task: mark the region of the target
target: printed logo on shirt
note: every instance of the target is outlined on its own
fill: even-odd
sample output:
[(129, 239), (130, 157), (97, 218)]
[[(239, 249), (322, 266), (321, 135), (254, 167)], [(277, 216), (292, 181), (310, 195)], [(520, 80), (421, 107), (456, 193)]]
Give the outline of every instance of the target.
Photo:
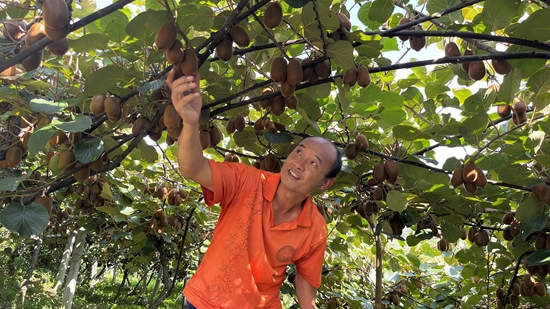
[(276, 256), (278, 261), (281, 263), (286, 263), (291, 262), (293, 256), (296, 250), (294, 247), (290, 246), (285, 246), (278, 250), (278, 251)]

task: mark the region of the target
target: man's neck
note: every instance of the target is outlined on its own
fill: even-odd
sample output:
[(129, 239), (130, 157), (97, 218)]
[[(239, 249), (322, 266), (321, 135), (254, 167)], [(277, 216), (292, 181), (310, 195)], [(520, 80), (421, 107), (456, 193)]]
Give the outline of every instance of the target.
[(289, 190), (280, 184), (279, 183), (274, 199), (273, 204), (275, 219), (275, 226), (282, 222), (289, 221), (293, 221), (300, 214), (303, 204), (303, 202), (307, 199), (308, 195), (299, 195), (294, 192), (289, 191)]

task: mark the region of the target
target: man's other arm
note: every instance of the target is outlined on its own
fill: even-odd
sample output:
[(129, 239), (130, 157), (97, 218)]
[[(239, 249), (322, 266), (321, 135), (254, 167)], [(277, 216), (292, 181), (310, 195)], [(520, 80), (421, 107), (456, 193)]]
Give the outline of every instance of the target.
[(316, 293), (317, 289), (310, 284), (297, 272), (295, 280), (296, 292), (298, 299), (299, 304), (301, 309), (309, 309), (316, 308), (315, 305)]
[(173, 105), (183, 121), (183, 128), (178, 139), (178, 162), (179, 168), (183, 176), (192, 180), (211, 191), (214, 191), (212, 173), (208, 160), (203, 155), (202, 148), (200, 143), (199, 132), (200, 114), (202, 106), (202, 100), (199, 93), (200, 79), (200, 75), (192, 76), (184, 76), (174, 80), (175, 72), (173, 69), (168, 75), (166, 82), (172, 91), (171, 97)]

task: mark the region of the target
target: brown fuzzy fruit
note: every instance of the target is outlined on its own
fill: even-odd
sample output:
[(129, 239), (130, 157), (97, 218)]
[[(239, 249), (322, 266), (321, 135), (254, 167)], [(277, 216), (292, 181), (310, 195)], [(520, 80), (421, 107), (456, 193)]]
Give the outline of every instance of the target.
[(520, 304), (520, 301), (518, 296), (512, 295), (510, 298), (510, 303), (513, 308), (518, 308)]
[(387, 178), (387, 174), (383, 163), (378, 163), (374, 165), (372, 176), (377, 182), (377, 183), (381, 183), (385, 181)]
[(391, 160), (387, 160), (386, 162), (385, 160), (384, 167), (385, 171), (388, 176), (388, 178), (391, 177), (396, 177), (398, 176), (400, 172), (398, 164), (395, 161)]
[[(399, 20), (398, 24), (399, 26), (407, 23), (411, 22), (411, 19), (407, 17), (403, 17), (403, 18)], [(403, 41), (407, 41), (410, 37), (406, 36), (399, 36), (399, 39)], [(409, 31), (411, 28), (408, 29)], [(404, 29), (404, 30), (408, 30), (406, 29)]]
[(280, 89), (281, 95), (285, 97), (287, 97), (295, 94), (295, 86), (289, 83), (288, 80), (284, 80), (281, 84)]
[(510, 227), (508, 227), (503, 230), (503, 238), (508, 241), (512, 241), (514, 238), (515, 237), (511, 234), (511, 230)]
[(156, 46), (160, 49), (167, 50), (171, 48), (175, 42), (177, 38), (177, 26), (171, 23), (166, 23), (168, 24), (163, 24), (157, 33), (155, 37), (155, 42)]
[(516, 296), (519, 296), (520, 294), (520, 284), (518, 282), (514, 282), (514, 284), (512, 286), (512, 294)]
[(9, 149), (6, 153), (5, 161), (6, 165), (13, 168), (13, 167), (17, 167), (20, 163), (22, 159), (23, 154), (22, 149), (16, 146), (14, 146), (10, 148)]
[(475, 235), (478, 231), (477, 227), (470, 227), (469, 231), (468, 232), (468, 240), (473, 243), (475, 239), (474, 240)]
[(42, 7), (42, 16), (46, 25), (53, 28), (60, 28), (68, 24), (70, 20), (69, 19), (69, 10), (65, 0), (44, 0)]
[(520, 223), (516, 220), (513, 220), (510, 225), (510, 231), (513, 237), (514, 237), (518, 236), (521, 231)]
[(276, 82), (280, 83), (282, 82), (286, 79), (287, 73), (287, 64), (286, 60), (282, 57), (278, 57), (274, 58), (270, 69), (271, 79)]
[(478, 174), (475, 163), (473, 161), (469, 161), (464, 165), (463, 170), (462, 178), (463, 178), (465, 182), (475, 182), (478, 176)]
[(69, 45), (68, 40), (69, 39), (65, 38), (60, 40), (55, 41), (46, 47), (46, 48), (51, 54), (58, 55), (64, 55), (69, 49)]
[(509, 73), (511, 69), (511, 67), (510, 63), (506, 60), (500, 60), (492, 59), (491, 62), (494, 69), (497, 74), (504, 75)]
[(362, 151), (367, 151), (369, 148), (369, 143), (367, 138), (362, 134), (358, 134), (355, 139), (355, 142), (359, 151), (364, 152)]
[(178, 64), (184, 61), (184, 49), (185, 49), (182, 42), (178, 40), (175, 40), (174, 44), (168, 49), (166, 50), (165, 54), (166, 58), (170, 64)]
[(210, 133), (208, 130), (201, 130), (199, 135), (201, 147), (203, 150), (209, 147), (210, 145), (211, 140)]
[(541, 190), (546, 185), (545, 183), (541, 183), (541, 184), (536, 185), (531, 188), (533, 196), (538, 200), (540, 201), (541, 200), (540, 196)]
[(513, 120), (514, 125), (518, 126), (528, 121), (526, 113), (513, 113), (512, 122)]
[[(15, 76), (17, 73), (17, 68), (15, 65), (8, 68), (1, 72), (0, 71), (0, 76), (5, 77), (11, 76)], [(6, 112), (8, 107), (7, 106), (5, 111), (2, 107), (0, 113), (1, 114), (2, 114)], [(0, 104), (4, 103), (8, 103), (6, 102), (1, 102)]]
[(351, 23), (348, 17), (342, 13), (341, 12), (337, 12), (337, 16), (339, 20), (340, 26), (342, 28), (348, 30), (346, 31), (351, 31)]
[(263, 18), (264, 24), (265, 26), (272, 29), (278, 26), (282, 22), (283, 14), (282, 7), (280, 3), (276, 1), (271, 1), (268, 5), (264, 14), (264, 20)]
[(298, 102), (298, 101), (297, 97), (293, 94), (293, 95), (286, 97), (283, 98), (285, 105), (287, 108), (295, 110), (297, 108)]
[[(271, 106), (272, 100), (273, 98), (271, 97), (269, 98), (268, 98), (260, 100), (260, 106), (263, 108), (267, 108)], [(267, 95), (269, 95), (273, 93), (273, 88), (269, 86), (263, 89), (261, 93), (262, 96)]]
[[(462, 63), (461, 62), (461, 67), (464, 71), (468, 72), (470, 63), (471, 63), (470, 61), (466, 61)], [(474, 51), (468, 48), (464, 51), (463, 56), (470, 56), (475, 55)]]
[(210, 136), (210, 146), (212, 147), (220, 143), (220, 142), (222, 138), (221, 134), (218, 128), (213, 126), (209, 128)]
[(292, 58), (288, 63), (287, 68), (286, 79), (289, 84), (295, 86), (301, 83), (303, 78), (303, 72), (302, 70), (301, 63), (298, 59), (294, 58)]
[(90, 105), (90, 109), (91, 113), (95, 115), (101, 114), (106, 111), (105, 110), (104, 104), (106, 97), (104, 94), (93, 95)]
[(264, 160), (265, 162), (265, 166), (266, 170), (271, 171), (275, 168), (277, 163), (277, 159), (275, 155), (271, 153), (267, 154)]
[(40, 196), (35, 199), (34, 202), (35, 203), (41, 204), (47, 211), (49, 216), (50, 215), (51, 215), (52, 210), (53, 202), (52, 198), (49, 196)]
[(133, 135), (139, 134), (143, 131), (144, 131), (147, 126), (148, 126), (149, 122), (146, 118), (140, 117), (133, 123), (131, 131)]
[(163, 117), (163, 121), (167, 128), (168, 127), (181, 127), (182, 125), (182, 120), (178, 113), (173, 105), (174, 104), (170, 104), (168, 105), (167, 105), (164, 111)]
[(365, 88), (369, 86), (371, 82), (371, 77), (369, 72), (367, 68), (363, 66), (359, 66), (359, 67), (357, 70), (357, 84), (362, 87)]
[(74, 173), (74, 179), (80, 182), (86, 181), (90, 175), (90, 169), (88, 165), (84, 165), (84, 167), (81, 163), (77, 163), (76, 167), (78, 167), (82, 166), (79, 170)]
[(468, 236), (467, 237), (467, 232), (465, 228), (463, 226), (461, 229), (461, 237), (459, 237), (463, 240), (466, 240)]
[(500, 118), (505, 118), (509, 116), (511, 112), (511, 108), (510, 105), (506, 104), (507, 105), (501, 105), (497, 107), (497, 113)]
[(520, 98), (518, 97), (513, 98), (514, 108), (515, 113), (522, 114), (526, 112), (527, 110), (527, 106), (525, 102)]
[(302, 82), (308, 81), (312, 74), (314, 70), (314, 67), (312, 66), (306, 66), (313, 61), (311, 58), (306, 58), (301, 61), (301, 63), (303, 74)]
[(230, 35), (233, 41), (240, 47), (246, 47), (251, 44), (250, 43), (250, 38), (246, 31), (241, 27), (237, 25), (236, 25), (232, 27), (230, 31)]
[(282, 96), (278, 95), (273, 98), (271, 106), (271, 113), (276, 116), (279, 116), (283, 114), (285, 110), (286, 106), (284, 100), (284, 99)]
[(535, 242), (535, 250), (539, 250), (545, 248), (546, 246), (547, 235), (545, 234), (539, 234), (536, 239)]
[(65, 132), (61, 131), (62, 130), (57, 130), (51, 137), (49, 141), (50, 143), (51, 148), (55, 148), (55, 147), (64, 143), (68, 140), (66, 135)]
[(226, 130), (228, 134), (230, 134), (234, 133), (236, 129), (235, 126), (235, 117), (233, 117), (229, 119), (226, 125)]
[(533, 277), (529, 274), (525, 274), (524, 276), (524, 280), (523, 281), (525, 285), (525, 287), (529, 288), (533, 288), (534, 286), (535, 281)]
[(540, 297), (544, 297), (546, 294), (546, 288), (542, 282), (538, 281), (536, 282), (535, 282), (534, 286), (536, 294), (540, 296)]
[(357, 82), (357, 69), (355, 68), (350, 68), (345, 71), (343, 75), (343, 79), (342, 80), (343, 84), (350, 85), (348, 86), (353, 87)]
[(471, 194), (475, 194), (477, 190), (477, 187), (475, 183), (467, 182), (464, 183), (464, 188), (467, 192)]
[(451, 184), (455, 189), (464, 183), (463, 176), (463, 168), (457, 168), (453, 173), (451, 179)]
[(373, 192), (373, 200), (378, 201), (384, 200), (383, 199), (383, 189), (381, 187), (377, 187)]
[(502, 223), (505, 224), (509, 225), (513, 222), (514, 218), (514, 212), (508, 212), (503, 216), (502, 221)]
[(330, 73), (330, 69), (328, 61), (324, 60), (316, 64), (314, 68), (314, 72), (316, 73), (318, 77), (322, 78), (326, 78), (329, 77)]
[(22, 66), (27, 72), (32, 71), (38, 69), (41, 65), (42, 64), (43, 50), (38, 51), (31, 54), (26, 58), (22, 61)]
[(445, 45), (445, 56), (448, 57), (456, 57), (461, 56), (461, 53), (456, 43), (452, 42), (450, 42)]
[(90, 169), (96, 171), (101, 171), (103, 169), (104, 165), (103, 159), (101, 157), (89, 164)]
[(352, 142), (353, 143), (348, 143), (345, 148), (345, 150), (344, 152), (347, 159), (352, 160), (356, 158), (358, 154), (358, 148), (356, 144)]
[(227, 37), (226, 37), (221, 40), (221, 42), (217, 45), (216, 49), (216, 53), (219, 59), (223, 61), (230, 61), (233, 55), (233, 50), (232, 43), (233, 43), (231, 39)]
[(50, 38), (51, 40), (56, 41), (64, 39), (67, 37), (71, 30), (70, 25), (68, 24), (63, 27), (59, 28), (55, 28), (49, 27), (47, 24), (45, 27), (45, 32), (46, 36)]
[(72, 150), (66, 150), (60, 154), (58, 161), (58, 168), (60, 169), (64, 169), (64, 171), (70, 170), (76, 161), (76, 158)]
[(240, 132), (244, 130), (246, 125), (246, 122), (244, 116), (240, 114), (239, 114), (235, 116), (235, 129)]
[(450, 248), (449, 244), (447, 240), (443, 238), (441, 238), (437, 243), (437, 247), (440, 251), (445, 252), (447, 252)]
[(488, 182), (486, 177), (482, 170), (480, 168), (476, 167), (477, 175), (477, 177), (475, 181), (474, 182), (476, 186), (480, 188), (484, 188), (487, 186)]
[(416, 50), (414, 51), (419, 51), (426, 46), (426, 38), (423, 36), (417, 36), (415, 37), (411, 37), (410, 40), (410, 45), (411, 49)]
[(118, 101), (115, 97), (107, 97), (104, 101), (104, 105), (105, 111), (109, 117), (116, 117), (121, 114), (121, 109), (120, 105)]
[(478, 81), (484, 78), (486, 73), (486, 70), (483, 61), (474, 61), (469, 64), (468, 70), (468, 74), (471, 79)]
[(198, 70), (198, 59), (194, 49), (190, 48), (186, 48), (184, 52), (184, 58), (182, 62), (179, 66), (181, 72), (187, 76), (193, 76), (197, 74)]
[(18, 40), (22, 37), (24, 33), (24, 29), (21, 28), (18, 21), (14, 20), (7, 20), (3, 22), (3, 26), (2, 33), (5, 38), (14, 41)]

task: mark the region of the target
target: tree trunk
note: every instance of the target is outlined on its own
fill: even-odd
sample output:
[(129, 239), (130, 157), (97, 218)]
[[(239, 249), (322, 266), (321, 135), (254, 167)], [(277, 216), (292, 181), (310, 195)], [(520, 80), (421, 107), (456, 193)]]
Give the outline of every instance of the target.
[(75, 241), (72, 258), (69, 266), (70, 268), (68, 273), (67, 278), (65, 290), (63, 296), (63, 303), (66, 309), (70, 309), (72, 306), (74, 296), (79, 272), (84, 248), (86, 244), (86, 235), (83, 229), (79, 229), (75, 237)]
[(162, 282), (163, 276), (163, 265), (161, 264), (159, 264), (159, 271), (153, 291), (149, 301), (150, 304), (149, 309), (158, 307), (159, 306), (154, 304), (158, 302), (155, 299), (161, 280)]
[(119, 296), (120, 296), (121, 292), (122, 289), (129, 274), (129, 270), (127, 268), (124, 272), (123, 278), (118, 290), (117, 294), (114, 299), (113, 302), (116, 303)]
[(74, 231), (70, 233), (68, 237), (68, 241), (65, 248), (59, 268), (55, 286), (54, 287), (54, 295), (56, 295), (60, 287), (63, 286), (66, 273), (71, 256), (73, 251), (73, 247), (75, 240), (75, 235)]
[(114, 266), (113, 265), (112, 276), (112, 283), (115, 283), (116, 282), (117, 270), (118, 268), (116, 262)]
[(37, 262), (41, 247), (43, 238), (43, 236), (39, 236), (35, 241), (35, 244), (30, 264), (27, 270), (27, 272), (23, 280), (20, 290), (21, 291), (20, 295), (20, 299), (21, 307), (24, 308), (24, 302), (27, 290), (27, 285), (30, 279), (31, 278)]

